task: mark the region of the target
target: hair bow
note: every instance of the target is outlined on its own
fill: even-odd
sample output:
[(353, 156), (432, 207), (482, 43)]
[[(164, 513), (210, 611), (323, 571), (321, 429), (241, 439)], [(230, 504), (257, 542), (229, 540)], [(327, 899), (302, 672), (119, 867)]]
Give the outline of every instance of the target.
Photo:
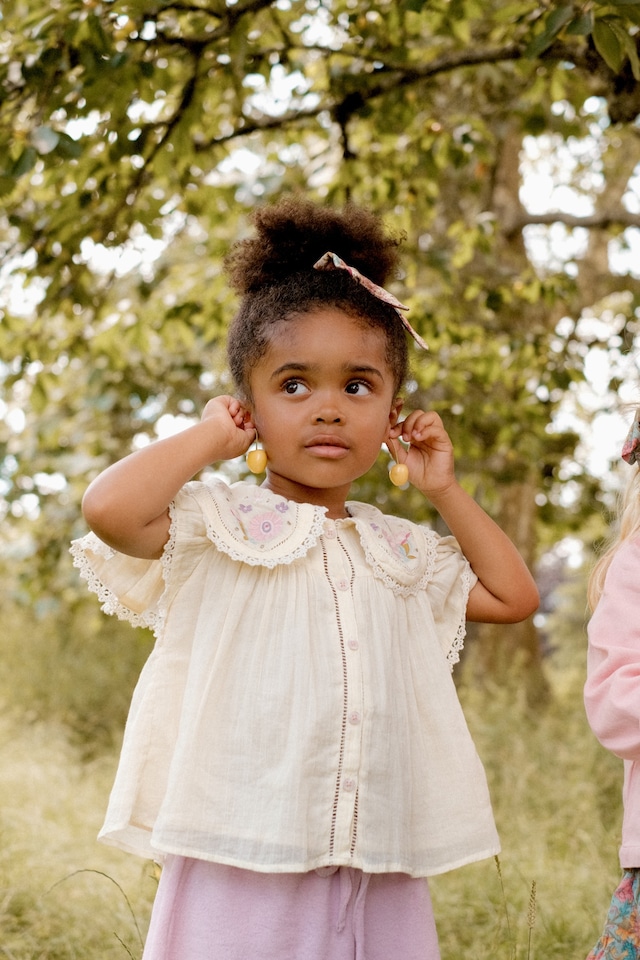
[(366, 288), (373, 296), (394, 308), (403, 325), (419, 346), (428, 351), (428, 346), (421, 336), (416, 332), (402, 312), (410, 308), (402, 304), (395, 296), (360, 273), (356, 268), (349, 265), (333, 252), (326, 252), (314, 265), (314, 269), (321, 270), (328, 270), (341, 269), (347, 271), (354, 280)]

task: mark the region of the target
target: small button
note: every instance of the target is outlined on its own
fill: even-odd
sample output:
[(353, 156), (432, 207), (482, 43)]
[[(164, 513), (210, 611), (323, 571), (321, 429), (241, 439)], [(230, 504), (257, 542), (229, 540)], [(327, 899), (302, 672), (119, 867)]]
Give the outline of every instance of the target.
[(345, 791), (349, 792), (353, 792), (355, 789), (356, 783), (353, 778), (345, 778), (343, 782), (343, 787)]
[(360, 723), (361, 719), (361, 714), (357, 711), (352, 711), (348, 716), (349, 721), (352, 725), (356, 725)]
[(359, 649), (359, 644), (358, 640), (354, 639), (350, 639), (348, 642), (348, 646), (351, 650), (355, 650), (354, 651)]
[(344, 579), (341, 579), (336, 582), (336, 586), (338, 590), (344, 591), (348, 590), (350, 585), (348, 580)]
[(332, 539), (336, 538), (337, 534), (334, 522), (330, 520), (326, 520), (324, 524), (324, 534), (327, 538)]

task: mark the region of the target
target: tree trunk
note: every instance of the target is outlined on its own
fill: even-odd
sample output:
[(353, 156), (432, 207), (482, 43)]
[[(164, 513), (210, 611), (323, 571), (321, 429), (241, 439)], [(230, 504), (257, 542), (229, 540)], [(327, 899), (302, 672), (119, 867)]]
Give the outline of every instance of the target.
[[(465, 680), (471, 676), (473, 683), (488, 686), (495, 684), (515, 690), (523, 690), (529, 707), (540, 707), (548, 703), (551, 695), (550, 685), (544, 670), (543, 653), (533, 616), (520, 623), (505, 625), (483, 624), (471, 625), (462, 670)], [(532, 479), (519, 483), (515, 483), (503, 488), (498, 520), (502, 528), (514, 543), (530, 568), (534, 567), (536, 548), (535, 521), (535, 483)]]

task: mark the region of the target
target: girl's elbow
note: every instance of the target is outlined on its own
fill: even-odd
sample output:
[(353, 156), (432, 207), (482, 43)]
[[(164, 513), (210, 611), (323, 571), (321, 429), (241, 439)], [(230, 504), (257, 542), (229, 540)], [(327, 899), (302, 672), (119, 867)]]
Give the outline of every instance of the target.
[(533, 614), (534, 614), (540, 605), (540, 595), (536, 586), (510, 599), (509, 602), (504, 604), (502, 610), (501, 623), (521, 623)]
[(101, 509), (100, 498), (97, 496), (90, 485), (85, 492), (81, 502), (81, 510), (85, 521), (92, 530), (94, 529), (94, 524), (100, 515)]
[(92, 484), (86, 490), (81, 503), (81, 508), (84, 519), (91, 530), (102, 539), (108, 539), (109, 533), (113, 525), (114, 508), (105, 493)]
[(540, 596), (537, 587), (532, 583), (528, 588), (520, 591), (509, 603), (504, 605), (502, 622), (507, 623), (518, 623), (525, 620), (537, 611), (540, 603)]
[(521, 603), (521, 619), (523, 620), (535, 613), (538, 609), (540, 604), (540, 595), (537, 586), (532, 582), (528, 590), (524, 594)]
[(471, 621), (501, 624), (517, 623), (526, 619), (538, 609), (540, 600), (538, 590), (532, 580), (530, 584), (518, 590), (514, 588), (510, 593), (503, 597), (493, 594), (477, 583), (471, 592), (467, 609), (467, 619)]

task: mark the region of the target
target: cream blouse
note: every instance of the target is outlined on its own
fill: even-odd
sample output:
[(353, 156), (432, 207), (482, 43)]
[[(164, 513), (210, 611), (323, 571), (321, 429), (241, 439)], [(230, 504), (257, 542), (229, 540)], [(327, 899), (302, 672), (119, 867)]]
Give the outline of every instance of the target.
[(161, 560), (148, 561), (117, 554), (91, 533), (71, 545), (74, 561), (107, 612), (154, 629), (157, 640), (136, 687), (124, 736), (123, 750), (100, 839), (150, 858), (172, 853), (264, 872), (297, 872), (346, 864), (371, 873), (399, 872), (426, 877), (498, 853), (499, 847), (484, 772), (464, 720), (451, 675), (464, 639), (466, 602), (475, 577), (455, 540), (361, 503), (348, 503), (349, 519), (326, 520), (324, 508), (289, 501), (250, 483), (228, 484), (212, 479), (187, 483), (171, 506), (171, 532)]

